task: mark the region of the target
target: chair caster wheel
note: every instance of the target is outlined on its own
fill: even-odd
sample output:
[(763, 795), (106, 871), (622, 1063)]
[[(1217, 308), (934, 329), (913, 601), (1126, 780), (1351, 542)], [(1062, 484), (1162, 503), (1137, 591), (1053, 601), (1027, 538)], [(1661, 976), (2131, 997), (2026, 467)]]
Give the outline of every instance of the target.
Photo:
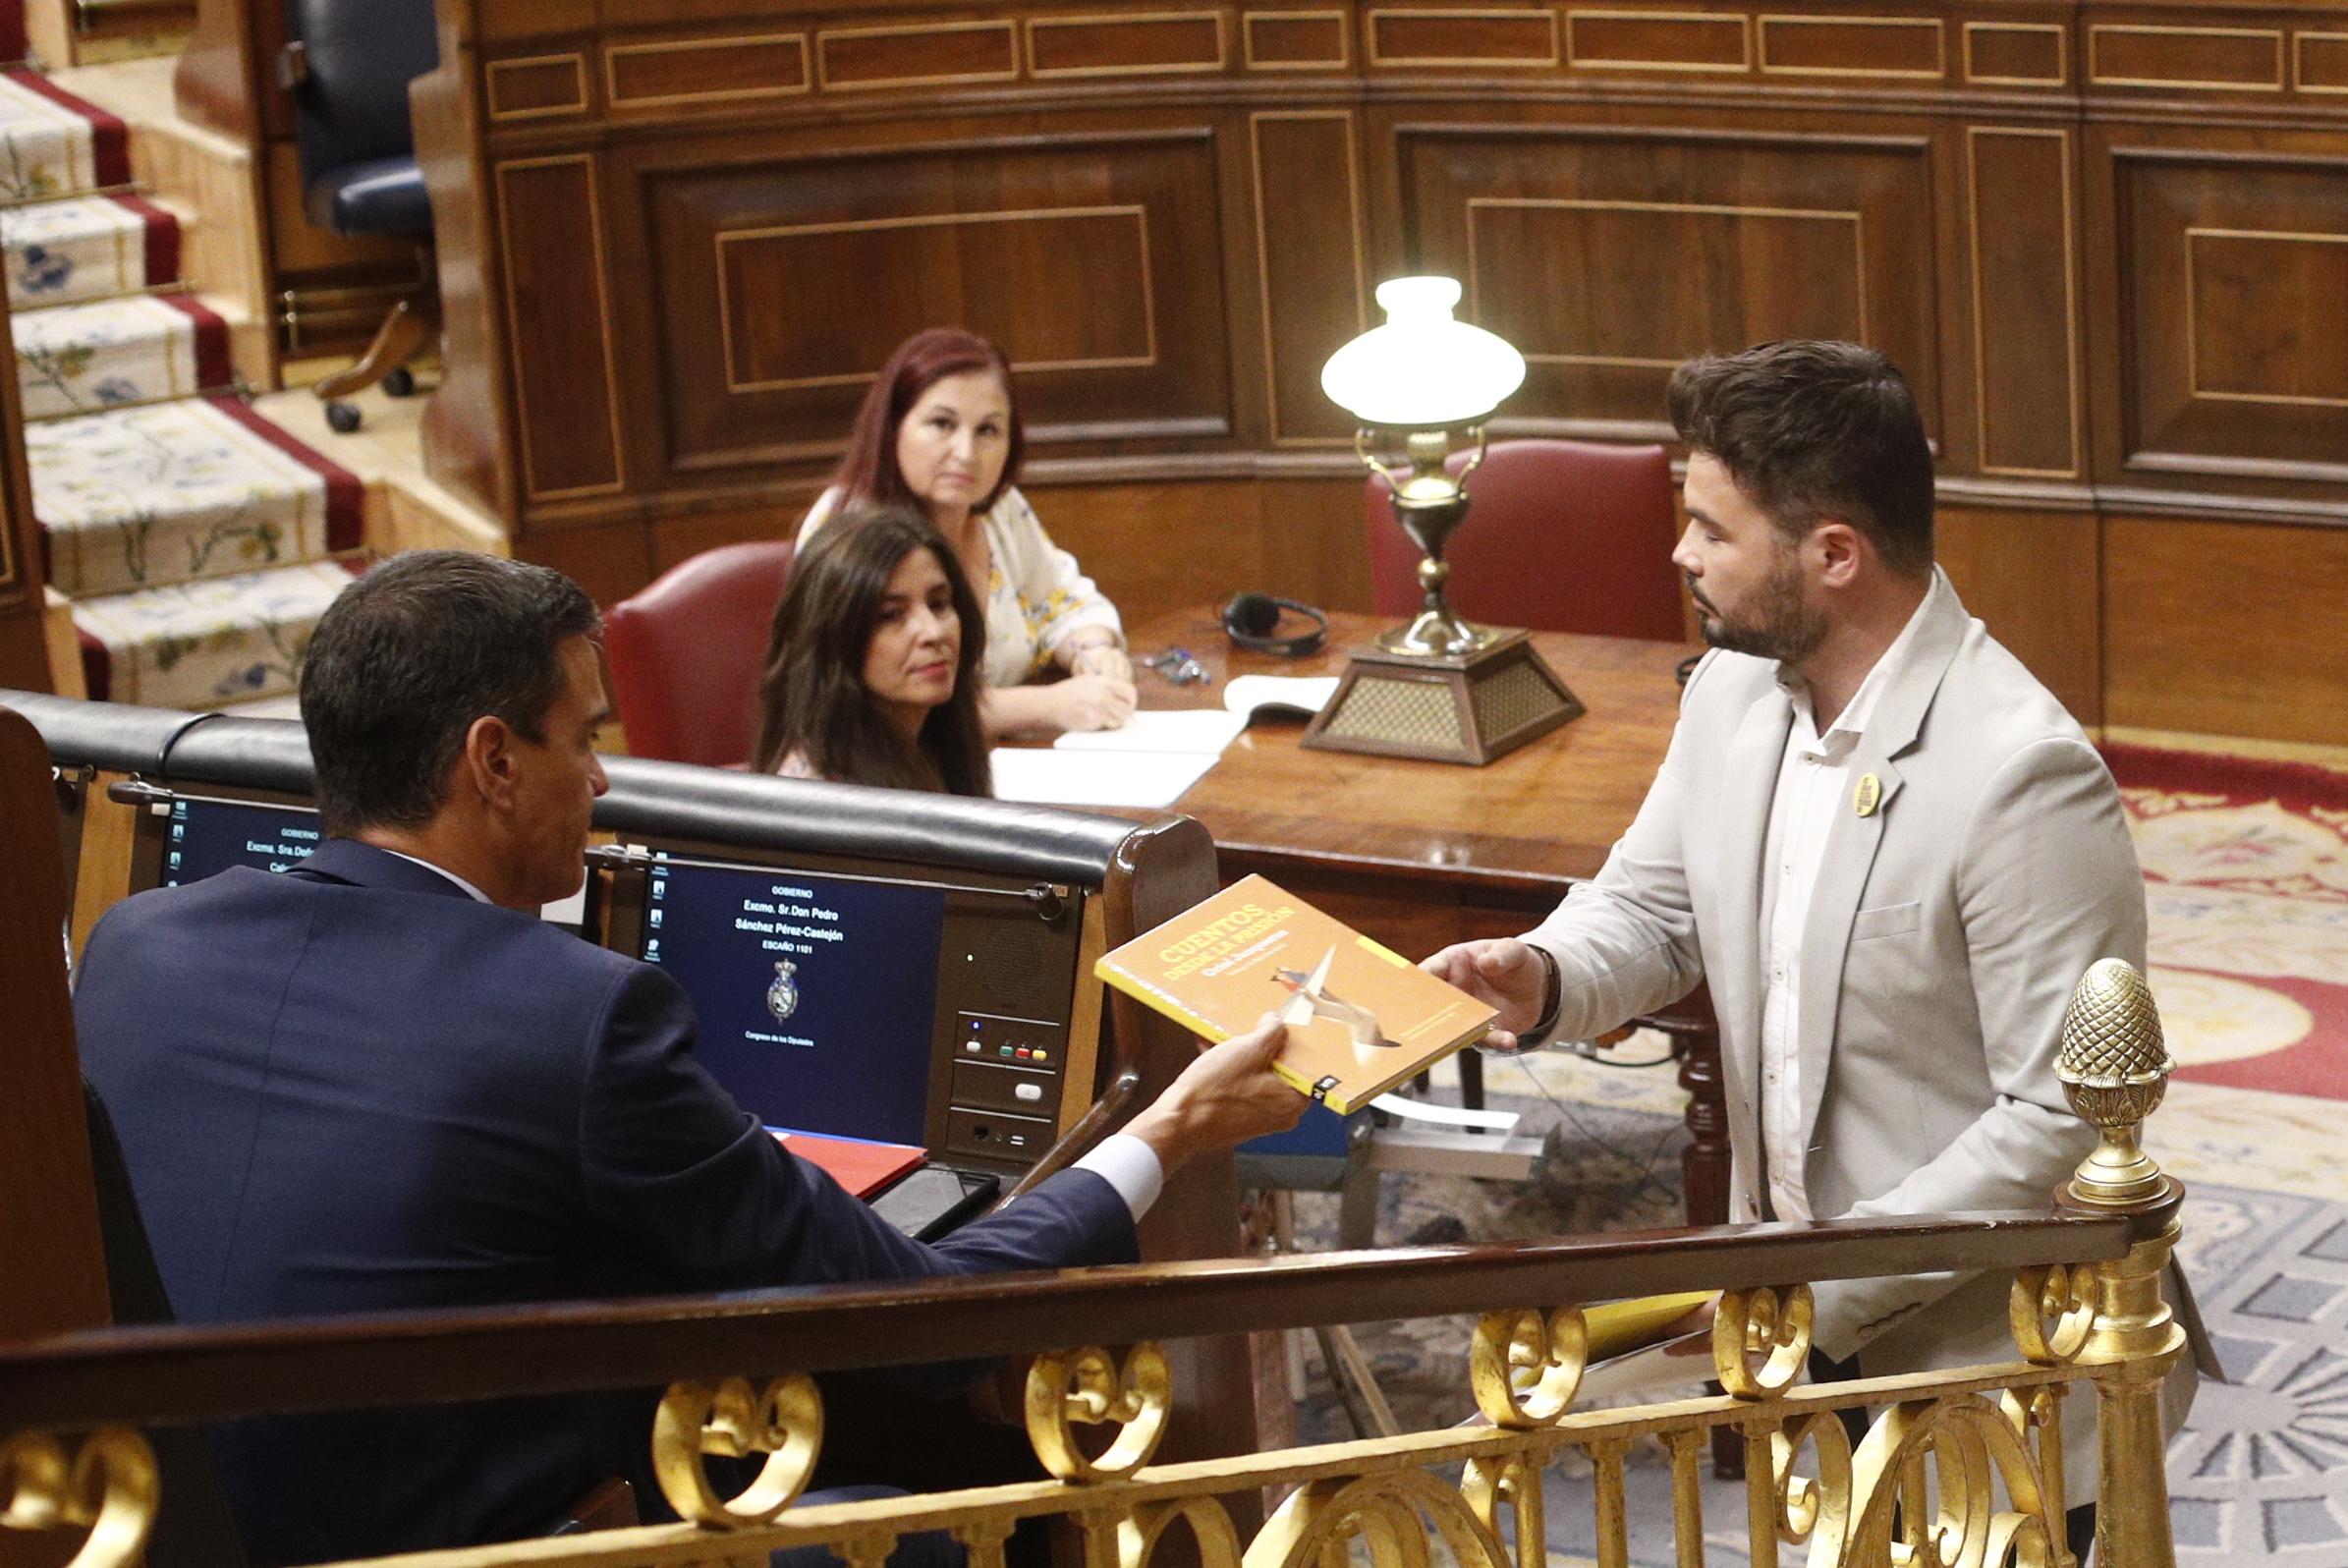
[(356, 432), (363, 421), (362, 412), (352, 403), (341, 401), (329, 401), (325, 407), (326, 419), (331, 429), (337, 433), (346, 434)]
[(396, 398), (403, 398), (413, 395), (416, 390), (416, 384), (413, 372), (403, 365), (387, 374), (380, 384), (385, 395)]

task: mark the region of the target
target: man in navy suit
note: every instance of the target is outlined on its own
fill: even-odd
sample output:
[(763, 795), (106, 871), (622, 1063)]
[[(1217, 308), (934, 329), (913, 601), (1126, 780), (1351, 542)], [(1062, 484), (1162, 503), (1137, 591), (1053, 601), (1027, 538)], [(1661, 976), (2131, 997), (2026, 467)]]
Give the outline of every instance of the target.
[[(459, 552), (414, 552), (380, 564), (339, 597), (315, 630), (301, 692), (326, 843), (283, 876), (245, 868), (124, 901), (91, 933), (75, 1001), (84, 1065), (117, 1119), (141, 1210), (178, 1316), (196, 1322), (923, 1276), (1132, 1260), (1136, 1220), (1168, 1171), (1188, 1156), (1293, 1124), (1305, 1102), (1270, 1071), (1276, 1024), (1204, 1051), (1158, 1100), (1072, 1169), (932, 1249), (910, 1241), (778, 1144), (695, 1063), (693, 1010), (673, 979), (541, 923), (534, 912), (579, 887), (592, 803), (607, 785), (591, 742), (605, 714), (595, 608), (574, 582), (543, 568)], [(258, 1563), (361, 1556), (531, 1534), (605, 1477), (630, 1476), (646, 1503), (650, 1400), (636, 1393), (232, 1423), (210, 1436), (250, 1554)]]

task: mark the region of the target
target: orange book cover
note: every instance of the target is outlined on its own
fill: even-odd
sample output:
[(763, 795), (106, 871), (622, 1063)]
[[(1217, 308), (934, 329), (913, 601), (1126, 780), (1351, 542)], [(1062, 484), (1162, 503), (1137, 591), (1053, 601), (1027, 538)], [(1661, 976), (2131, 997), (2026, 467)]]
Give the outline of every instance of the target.
[(1492, 1009), (1258, 875), (1252, 875), (1098, 959), (1096, 976), (1216, 1042), (1253, 1028), (1266, 1011), (1288, 1024), (1288, 1041), (1274, 1067), (1295, 1088), (1344, 1114), (1483, 1035), (1496, 1015)]
[(815, 1134), (770, 1127), (768, 1131), (788, 1151), (825, 1171), (852, 1196), (867, 1200), (905, 1174), (926, 1162), (926, 1152), (919, 1147)]

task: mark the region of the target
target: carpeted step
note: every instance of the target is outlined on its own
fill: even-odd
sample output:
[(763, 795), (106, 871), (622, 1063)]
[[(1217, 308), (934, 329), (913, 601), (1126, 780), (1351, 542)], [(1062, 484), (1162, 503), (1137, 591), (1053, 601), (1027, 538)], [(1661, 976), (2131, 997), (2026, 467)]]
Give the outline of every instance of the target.
[(73, 612), (83, 650), (85, 678), (91, 698), (151, 705), (198, 708), (294, 692), (311, 632), (327, 605), (352, 579), (351, 571), (336, 561), (316, 562), (77, 600)]
[(357, 548), (363, 535), (363, 492), (359, 478), (231, 398), (192, 399), (28, 424), (27, 437), (35, 517), (41, 522), (49, 583), (75, 597), (227, 575)]
[(129, 183), (128, 140), (125, 122), (50, 83), (38, 73), (23, 69), (0, 72), (0, 201), (36, 200)]
[(192, 295), (131, 296), (27, 311), (14, 318), (14, 336), (25, 419), (30, 421), (225, 389), (233, 378), (227, 322)]
[(179, 282), (181, 235), (178, 219), (164, 208), (135, 196), (81, 196), (0, 210), (0, 250), (5, 252), (9, 305), (14, 311), (100, 299)]

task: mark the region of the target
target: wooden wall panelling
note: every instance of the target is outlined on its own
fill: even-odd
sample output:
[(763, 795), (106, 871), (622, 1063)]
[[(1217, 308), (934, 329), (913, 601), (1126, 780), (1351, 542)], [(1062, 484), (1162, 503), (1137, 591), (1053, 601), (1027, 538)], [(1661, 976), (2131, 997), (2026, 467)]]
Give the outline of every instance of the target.
[[(1258, 480), (1264, 530), (1262, 588), (1268, 591), (1305, 600), (1332, 610), (1370, 611), (1372, 605), (1367, 546), (1363, 476), (1348, 472), (1325, 477), (1269, 477)], [(1383, 505), (1377, 527), (1398, 527)]]
[(2285, 34), (2278, 27), (2228, 26), (2088, 22), (2087, 76), (2091, 85), (2230, 93), (2281, 91), (2285, 84)]
[(593, 105), (586, 55), (581, 48), (545, 54), (515, 55), (489, 60), (484, 68), (484, 91), (488, 118), (497, 123), (565, 117), (587, 113)]
[(1253, 110), (1248, 118), (1265, 371), (1271, 444), (1351, 445), (1353, 421), (1320, 391), (1319, 370), (1329, 356), (1372, 322), (1365, 241), (1361, 165), (1353, 110), (1341, 109)]
[(173, 71), (174, 103), (180, 117), (249, 147), (257, 145), (262, 134), (259, 80), (254, 29), (261, 14), (275, 9), (274, 0), (198, 0), (196, 24)]
[(522, 527), (517, 467), (518, 441), (511, 403), (505, 292), (496, 214), (483, 147), (482, 107), (477, 95), (480, 65), (471, 10), (464, 0), (447, 0), (442, 9), (440, 67), (411, 85), (417, 154), (433, 203), (441, 324), (442, 379), (422, 411), (421, 453), (426, 474), (515, 532)]
[(2071, 28), (2059, 23), (1969, 20), (1962, 22), (1962, 71), (1967, 85), (2002, 87), (2060, 87), (2070, 84)]
[(2302, 94), (2348, 94), (2348, 31), (2301, 30), (2294, 31), (2292, 83), (2294, 90)]
[(1017, 80), (1020, 60), (1017, 23), (1008, 20), (826, 28), (816, 35), (819, 84), (830, 90), (867, 90), (921, 86), (965, 85)]
[(1948, 54), (1942, 21), (1931, 17), (1848, 17), (1766, 14), (1758, 17), (1758, 68), (1763, 76), (1928, 81), (1938, 82), (1948, 75)]
[(1066, 15), (1030, 19), (1026, 25), (1028, 73), (1037, 81), (1223, 71), (1230, 59), (1223, 12), (1202, 9), (1147, 11), (1130, 8), (1088, 15)]
[(795, 97), (812, 89), (812, 69), (807, 32), (793, 30), (740, 34), (704, 34), (656, 40), (608, 43), (603, 50), (606, 93), (614, 111), (653, 111), (689, 105), (734, 110), (756, 100)]
[(1743, 13), (1711, 14), (1690, 10), (1628, 10), (1569, 9), (1565, 12), (1566, 49), (1569, 63), (1577, 70), (1623, 71), (1746, 75), (1753, 70), (1755, 58), (1752, 21)]
[(2348, 330), (2339, 302), (2348, 298), (2348, 161), (2334, 134), (2096, 127), (2090, 155), (2099, 159), (2093, 218), (2110, 232), (2107, 351), (2098, 355), (2119, 403), (2101, 477), (2157, 484), (2232, 481), (2255, 493), (2276, 493), (2293, 484), (2348, 482)]
[(2348, 733), (2348, 659), (2343, 659), (2343, 605), (2348, 605), (2348, 530), (2112, 516), (2104, 520), (2106, 721), (2113, 724), (2339, 745)]
[(1967, 197), (1963, 228), (1971, 242), (1969, 291), (1974, 329), (1977, 469), (2001, 476), (2075, 479), (2084, 477), (2084, 396), (2080, 371), (2079, 266), (2073, 135), (2068, 126), (1966, 126), (1963, 158)]
[(1546, 8), (1432, 8), (1372, 6), (1365, 14), (1368, 64), (1373, 68), (1476, 68), (1491, 70), (1549, 70), (1563, 63), (1557, 13)]
[[(1930, 430), (1939, 435), (1939, 344), (1932, 290), (1916, 282), (1935, 275), (1933, 190), (1927, 136), (1793, 134), (1641, 117), (1603, 126), (1547, 119), (1540, 123), (1419, 125), (1402, 133), (1398, 157), (1415, 263), (1463, 277), (1469, 313), (1524, 350), (1530, 364), (1526, 389), (1512, 401), (1511, 423), (1667, 439), (1662, 395), (1672, 367), (1696, 352), (1735, 350), (1770, 338), (1817, 336), (1857, 339), (1883, 349), (1908, 371)], [(1669, 266), (1623, 266), (1622, 256), (1669, 257)]]
[(757, 504), (664, 516), (651, 531), (649, 570), (654, 578), (694, 555), (732, 543), (794, 537), (800, 523), (822, 487), (821, 479), (811, 478), (777, 492), (762, 492)]
[(626, 487), (619, 407), (619, 364), (613, 339), (606, 233), (597, 158), (587, 152), (500, 159), (492, 170), (503, 282), (509, 299), (530, 299), (541, 324), (561, 323), (562, 330), (523, 330), (518, 324), (509, 334), (525, 496), (537, 503), (618, 492)]
[(2084, 726), (2104, 723), (2099, 529), (2094, 511), (2019, 511), (1943, 503), (1936, 516), (1937, 556), (1967, 608), (2052, 692)]
[(655, 574), (652, 544), (653, 525), (642, 519), (621, 522), (534, 528), (516, 540), (515, 557), (560, 570), (581, 584), (598, 605), (606, 607), (643, 588)]
[[(1114, 130), (1063, 116), (1043, 135), (1015, 135), (1004, 121), (939, 122), (885, 142), (749, 136), (711, 148), (706, 162), (638, 163), (635, 150), (615, 156), (620, 181), (641, 189), (647, 264), (628, 274), (628, 306), (654, 323), (664, 375), (672, 478), (709, 483), (779, 462), (833, 454), (870, 375), (905, 335), (941, 321), (961, 321), (1002, 343), (1017, 366), (1031, 441), (1228, 438), (1236, 427), (1227, 268), (1248, 259), (1226, 233), (1227, 202), (1245, 223), (1245, 185), (1232, 189), (1222, 158), (1245, 180), (1245, 147), (1222, 151), (1214, 126), (1184, 115), (1150, 129), (1126, 115)], [(806, 310), (806, 300), (855, 301), (855, 309)]]
[(1350, 69), (1354, 63), (1352, 18), (1344, 8), (1332, 7), (1313, 10), (1248, 10), (1242, 17), (1242, 50), (1244, 66), (1253, 71), (1325, 71)]
[(1239, 590), (1266, 588), (1265, 544), (1267, 533), (1282, 525), (1265, 515), (1262, 498), (1253, 478), (1061, 485), (1039, 482), (1029, 493), (1047, 532), (1058, 545), (1071, 551), (1133, 626), (1164, 612), (1207, 602), (1220, 603)]

